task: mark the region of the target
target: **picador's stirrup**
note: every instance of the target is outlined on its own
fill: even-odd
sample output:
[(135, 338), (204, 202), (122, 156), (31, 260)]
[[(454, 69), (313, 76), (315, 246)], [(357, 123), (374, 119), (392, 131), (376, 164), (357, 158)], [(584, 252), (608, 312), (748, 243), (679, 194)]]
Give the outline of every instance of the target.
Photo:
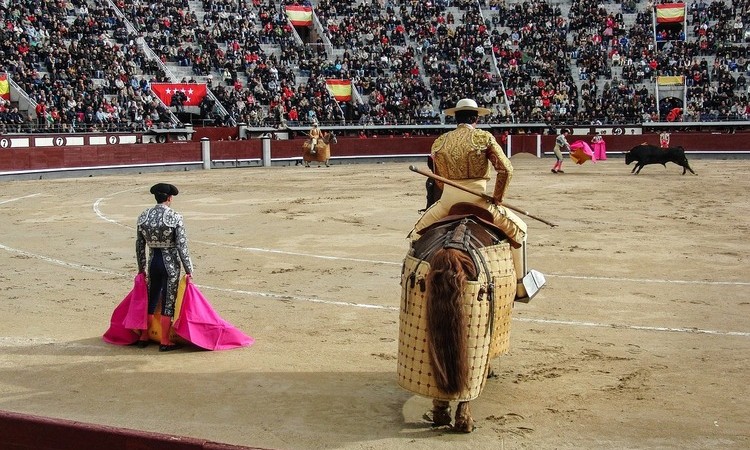
[(545, 284), (546, 280), (543, 274), (537, 270), (531, 269), (523, 278), (521, 282), (526, 292), (525, 296), (516, 298), (515, 301), (526, 303), (530, 302), (533, 298)]

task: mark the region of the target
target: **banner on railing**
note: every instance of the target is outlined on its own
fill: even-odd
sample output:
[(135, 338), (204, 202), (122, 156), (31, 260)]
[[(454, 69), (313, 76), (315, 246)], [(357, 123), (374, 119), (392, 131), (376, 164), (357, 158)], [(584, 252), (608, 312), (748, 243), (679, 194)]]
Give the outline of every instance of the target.
[(352, 91), (351, 80), (345, 79), (327, 79), (326, 82), (329, 92), (333, 95), (336, 100), (341, 101), (349, 102), (352, 98)]
[(199, 106), (201, 102), (206, 95), (206, 84), (190, 83), (151, 83), (151, 90), (168, 106), (172, 106), (172, 100), (175, 93), (179, 93), (184, 94), (182, 106)]
[(683, 22), (685, 15), (685, 4), (681, 3), (669, 3), (665, 4), (660, 4), (656, 6), (656, 13), (657, 23), (662, 23)]
[(657, 76), (657, 84), (660, 86), (684, 86), (684, 76)]
[(287, 5), (286, 8), (286, 14), (293, 26), (312, 26), (312, 8), (308, 6), (294, 5)]
[(6, 100), (10, 100), (10, 95), (9, 82), (6, 74), (0, 74), (0, 97)]

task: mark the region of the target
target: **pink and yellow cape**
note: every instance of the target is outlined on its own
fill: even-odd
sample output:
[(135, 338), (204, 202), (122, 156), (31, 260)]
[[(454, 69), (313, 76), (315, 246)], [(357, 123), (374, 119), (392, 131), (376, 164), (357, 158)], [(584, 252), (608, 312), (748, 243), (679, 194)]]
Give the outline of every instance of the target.
[[(220, 317), (214, 310), (209, 302), (192, 282), (189, 276), (184, 276), (180, 282), (175, 309), (175, 320), (172, 328), (171, 339), (186, 342), (207, 350), (224, 350), (253, 345), (254, 340)], [(147, 330), (151, 339), (159, 342), (161, 334), (159, 314), (155, 314), (153, 320), (149, 324), (147, 311), (148, 299), (146, 277), (141, 273), (135, 277), (133, 289), (114, 310), (111, 317), (109, 329), (103, 334), (103, 340), (109, 343), (119, 345), (132, 345), (139, 339), (140, 332)]]

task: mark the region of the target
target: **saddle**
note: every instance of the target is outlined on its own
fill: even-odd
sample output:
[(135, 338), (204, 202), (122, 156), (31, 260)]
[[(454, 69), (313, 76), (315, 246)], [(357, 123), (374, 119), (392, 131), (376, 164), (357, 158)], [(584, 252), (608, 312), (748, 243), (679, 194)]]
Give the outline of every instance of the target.
[[(494, 224), (492, 214), (487, 210), (475, 204), (462, 202), (453, 205), (449, 211), (449, 215), (418, 232), (422, 236), (412, 244), (413, 256), (420, 259), (428, 259), (431, 254), (439, 248), (456, 248), (470, 253), (478, 248), (495, 245), (507, 239), (507, 235), (498, 227)], [(463, 229), (454, 233), (449, 233), (462, 224)]]
[(489, 279), (489, 289), (491, 295), (494, 288), (490, 270), (487, 263), (478, 249), (496, 245), (507, 239), (506, 235), (491, 222), (492, 216), (487, 210), (471, 203), (460, 203), (453, 206), (449, 211), (449, 215), (421, 231), (421, 237), (412, 243), (411, 256), (428, 262), (434, 252), (440, 249), (452, 248), (466, 252), (473, 261), (478, 273), (481, 268)]

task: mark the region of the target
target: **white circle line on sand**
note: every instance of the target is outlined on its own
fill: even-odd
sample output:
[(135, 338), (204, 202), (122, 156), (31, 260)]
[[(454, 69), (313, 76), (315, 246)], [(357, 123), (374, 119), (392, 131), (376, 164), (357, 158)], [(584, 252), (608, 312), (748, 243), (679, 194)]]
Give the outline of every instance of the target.
[[(750, 337), (750, 332), (724, 331), (682, 327), (678, 328), (612, 324), (589, 322), (540, 319), (513, 317), (514, 321), (567, 326), (623, 329), (658, 332), (668, 332), (728, 336)], [(262, 297), (283, 301), (295, 301), (331, 305), (390, 311), (398, 311), (399, 307), (319, 299), (321, 298), (297, 296), (293, 295), (222, 288), (196, 284), (200, 288), (222, 292), (244, 295)], [(129, 275), (96, 268), (80, 264), (68, 262), (16, 249), (0, 244), (0, 249), (45, 261), (49, 263), (59, 265), (73, 269), (107, 274), (125, 278), (129, 277)]]
[(663, 279), (650, 279), (638, 278), (616, 277), (588, 276), (584, 276), (557, 274), (544, 274), (547, 276), (557, 278), (563, 278), (585, 280), (629, 282), (644, 283), (658, 283), (681, 284), (723, 285), (750, 286), (750, 282), (740, 281), (720, 281), (698, 280), (685, 280)]
[(750, 337), (750, 332), (730, 331), (723, 331), (683, 327), (666, 327), (627, 325), (610, 324), (591, 322), (571, 321), (548, 319), (525, 318), (513, 317), (514, 321), (544, 324), (565, 325), (582, 327), (605, 328), (621, 329), (645, 331), (664, 332), (699, 334), (726, 336)]
[[(191, 239), (191, 241), (205, 245), (232, 249), (251, 252), (280, 254), (291, 256), (297, 256), (329, 260), (359, 262), (386, 265), (401, 266), (401, 262), (388, 261), (368, 259), (315, 254), (300, 252), (296, 252), (265, 248), (253, 247), (248, 247)], [(750, 286), (750, 282), (742, 281), (729, 281), (719, 280), (715, 281), (701, 280), (682, 280), (615, 277), (572, 275), (549, 273), (544, 276), (554, 278), (561, 278), (583, 280), (648, 283), (694, 284), (701, 285), (719, 285), (742, 286)], [(126, 228), (133, 229), (132, 227), (122, 224), (115, 220), (109, 218), (100, 210), (99, 205), (106, 198), (98, 198), (93, 205), (93, 209), (97, 216), (106, 221)], [(121, 191), (111, 195), (116, 195), (129, 191)]]
[(4, 250), (11, 253), (15, 253), (29, 258), (33, 258), (48, 262), (49, 263), (73, 269), (90, 272), (101, 273), (124, 277), (125, 275), (107, 270), (86, 265), (64, 261), (62, 260), (41, 255), (10, 247), (0, 243), (0, 249)]
[(99, 198), (92, 204), (92, 208), (94, 212), (99, 218), (103, 220), (117, 225), (129, 229), (135, 228), (121, 223), (116, 220), (111, 219), (101, 212), (99, 206), (101, 202), (112, 196), (115, 196), (123, 193), (130, 192), (137, 190), (140, 190), (140, 188), (132, 188), (130, 189), (124, 190), (110, 194), (110, 197), (103, 197)]
[(8, 203), (25, 199), (30, 198), (41, 195), (41, 193), (34, 193), (36, 194), (25, 195), (27, 196), (18, 197), (0, 201), (0, 205)]

